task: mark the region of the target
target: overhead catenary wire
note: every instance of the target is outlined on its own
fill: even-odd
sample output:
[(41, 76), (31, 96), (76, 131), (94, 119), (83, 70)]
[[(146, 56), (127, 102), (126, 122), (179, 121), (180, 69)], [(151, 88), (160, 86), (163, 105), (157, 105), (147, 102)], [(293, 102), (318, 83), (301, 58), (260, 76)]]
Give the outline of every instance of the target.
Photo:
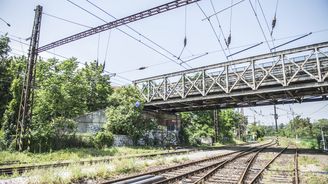
[[(227, 46), (227, 40), (224, 33), (220, 22), (218, 16), (218, 14), (215, 14), (215, 17), (217, 22), (219, 26), (219, 31), (220, 29), (221, 34), (223, 37), (226, 44)], [(210, 3), (212, 7), (214, 13), (215, 12), (216, 12), (215, 6), (214, 5), (213, 0), (210, 0)], [(228, 51), (230, 51), (229, 49)]]
[(57, 16), (47, 13), (43, 12), (42, 14), (43, 14), (50, 17), (60, 20), (70, 23), (83, 27), (87, 28), (91, 28), (93, 27), (83, 24), (73, 21), (63, 18)]
[[(124, 26), (128, 28), (139, 35), (140, 36), (144, 38), (148, 41), (155, 45), (166, 52), (171, 55), (175, 58), (178, 59), (178, 56), (177, 56), (167, 49), (155, 42), (149, 38), (132, 27), (126, 24)], [(117, 20), (117, 19), (118, 18), (113, 15), (109, 13), (94, 3), (89, 0), (85, 0), (93, 6), (109, 16), (114, 19)], [(179, 60), (181, 60), (180, 58)]]
[(103, 69), (104, 71), (105, 67), (108, 55), (109, 47), (109, 45), (111, 37), (112, 30), (109, 30), (109, 32), (107, 42), (105, 53), (103, 65)]
[(272, 21), (272, 27), (270, 35), (273, 35), (273, 31), (276, 25), (277, 18), (276, 14), (277, 16), (277, 12), (279, 1), (280, 0), (277, 0), (276, 3), (276, 5), (274, 17)]
[(211, 15), (206, 17), (203, 19), (201, 20), (203, 21), (207, 19), (209, 19), (216, 15), (225, 11), (239, 4), (244, 1), (246, 0), (240, 0), (240, 1), (229, 6), (219, 11), (214, 13), (214, 14)]
[(272, 48), (271, 50), (273, 50), (280, 47), (293, 42), (308, 36), (312, 34), (312, 32), (309, 33), (304, 35), (289, 41), (279, 45)]
[[(178, 57), (179, 60), (184, 51), (187, 45), (187, 6), (185, 6), (185, 10), (184, 21), (184, 34), (183, 47)], [(182, 62), (179, 64), (183, 64), (183, 60)]]
[[(217, 34), (211, 21), (208, 17), (207, 19), (208, 21), (217, 40), (221, 48), (222, 49), (225, 56), (228, 61), (229, 59), (227, 56), (226, 52), (224, 50), (221, 42), (218, 35)], [(207, 17), (206, 13), (204, 11), (201, 7), (197, 1), (196, 3), (198, 7), (201, 11), (205, 17)]]
[(310, 116), (319, 112), (323, 109), (328, 106), (328, 103), (324, 105), (315, 111), (314, 111), (311, 113), (307, 115)]
[(228, 49), (229, 47), (229, 46), (231, 42), (231, 34), (232, 20), (232, 12), (233, 6), (232, 8), (233, 0), (231, 0), (230, 16), (230, 22), (229, 35), (227, 39), (227, 44), (226, 42)]
[[(190, 58), (195, 56), (196, 55), (201, 55), (205, 56), (211, 54), (217, 53), (218, 52), (222, 52), (228, 49), (221, 49), (219, 50), (214, 50), (200, 53), (191, 55), (192, 56), (187, 56), (184, 58)], [(299, 37), (300, 36), (305, 35), (303, 34), (298, 34), (296, 35), (289, 36), (278, 38), (276, 38), (275, 41), (284, 40), (291, 38)], [(241, 45), (230, 48), (231, 49), (236, 49), (246, 47), (251, 47), (260, 43), (253, 43), (249, 44)], [(166, 61), (162, 62), (147, 66), (147, 68), (154, 67), (152, 66), (157, 66), (165, 64), (170, 63), (170, 61)], [(138, 70), (136, 69), (129, 69), (131, 70), (127, 70), (118, 72), (118, 74), (128, 73), (130, 72), (134, 72)], [(312, 34), (314, 34), (324, 32), (328, 32), (328, 29), (320, 29), (322, 30), (313, 31)], [(192, 61), (192, 59), (187, 59), (189, 60), (188, 62)], [(264, 40), (260, 42), (263, 42), (264, 44), (265, 40)], [(268, 40), (269, 42), (273, 40)]]
[[(116, 77), (123, 79), (127, 81), (131, 82), (133, 81), (129, 79), (125, 77), (124, 77), (121, 75), (114, 73), (104, 70), (104, 72), (108, 73), (109, 74), (115, 74), (115, 78)], [(44, 51), (50, 54), (53, 54), (55, 56), (60, 57), (64, 59), (71, 59), (71, 58), (58, 54), (54, 52), (48, 51)], [(28, 44), (20, 41), (13, 38), (9, 38), (12, 40), (16, 42), (21, 43), (28, 46)], [(84, 65), (86, 65), (86, 62), (82, 62), (78, 60), (76, 60), (79, 64)], [(27, 52), (24, 53), (27, 54)]]
[(268, 40), (266, 36), (263, 28), (260, 21), (258, 16), (255, 10), (251, 1), (252, 0), (249, 0), (249, 4), (250, 4), (254, 14), (256, 18), (258, 24), (260, 28), (265, 40), (270, 52), (271, 52), (271, 48), (269, 44)]
[(256, 47), (264, 43), (262, 42), (256, 44), (241, 50), (227, 56), (228, 57), (230, 57), (240, 53), (248, 50)]
[[(265, 21), (265, 23), (269, 33), (270, 33), (270, 38), (271, 37), (273, 47), (275, 47), (273, 35), (271, 34), (270, 31), (269, 25), (266, 17), (264, 11), (260, 2), (260, 0), (256, 1), (258, 2), (261, 12)], [(271, 50), (273, 50), (272, 48)]]
[[(129, 37), (133, 39), (150, 49), (159, 54), (175, 63), (180, 66), (184, 68), (184, 69), (188, 69), (185, 66), (181, 65), (176, 61), (169, 57), (152, 47), (148, 45), (142, 41), (136, 38), (119, 28), (115, 28), (118, 30), (123, 33)], [(103, 19), (89, 11), (73, 2), (69, 0), (66, 0), (69, 2), (79, 8), (93, 16), (99, 19), (100, 21), (101, 19), (104, 23), (108, 23), (107, 21)], [(189, 67), (191, 67), (190, 64)]]

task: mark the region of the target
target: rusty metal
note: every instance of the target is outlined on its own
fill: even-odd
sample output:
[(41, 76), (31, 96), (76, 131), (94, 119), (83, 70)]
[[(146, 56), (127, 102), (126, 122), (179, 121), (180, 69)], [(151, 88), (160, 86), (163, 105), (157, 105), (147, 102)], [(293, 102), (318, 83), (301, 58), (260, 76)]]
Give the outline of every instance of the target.
[(194, 3), (199, 1), (201, 0), (177, 0), (146, 10), (145, 10), (135, 14), (119, 19), (113, 21), (90, 29), (59, 40), (43, 46), (38, 49), (38, 53), (69, 43), (89, 36), (105, 31), (124, 25), (143, 19), (149, 17), (165, 12)]
[(37, 51), (39, 44), (40, 30), (41, 26), (42, 10), (42, 6), (38, 5), (35, 10), (35, 15), (30, 43), (28, 57), (25, 74), (22, 88), (21, 99), (19, 105), (18, 117), (16, 127), (16, 145), (21, 152), (24, 149), (28, 149), (29, 145), (29, 137), (30, 133), (29, 129), (32, 118), (33, 91), (35, 79), (36, 62), (38, 54)]
[(166, 74), (137, 80), (133, 82), (146, 102), (144, 108), (150, 110), (173, 111), (177, 112), (182, 111), (230, 108), (266, 105), (314, 101), (327, 100), (328, 88), (328, 42), (324, 42), (270, 53), (269, 53), (201, 67)]
[(288, 146), (286, 147), (273, 158), (263, 167), (251, 181), (250, 184), (256, 183), (255, 182), (258, 178), (263, 172), (265, 170), (269, 167), (271, 163), (283, 153), (288, 147)]
[[(211, 157), (209, 158), (198, 160), (179, 165), (153, 171), (140, 174), (116, 179), (102, 182), (102, 184), (110, 184), (119, 182), (127, 180), (134, 178), (143, 176), (148, 175), (157, 175), (168, 172), (176, 170), (181, 168), (185, 168), (193, 165), (208, 161), (216, 160), (216, 159), (225, 157), (239, 152), (241, 151), (234, 151), (229, 153), (228, 153)], [(252, 148), (254, 147), (250, 148), (249, 148), (241, 152), (249, 151), (255, 148)], [(158, 183), (165, 183), (169, 180), (165, 180), (160, 182)], [(260, 146), (264, 146), (272, 143), (272, 140), (271, 142), (262, 145)], [(173, 181), (175, 179), (173, 179), (169, 181)]]
[(299, 179), (298, 166), (298, 150), (296, 146), (295, 150), (294, 161), (295, 165), (294, 166), (294, 170), (295, 184), (298, 184), (299, 183)]

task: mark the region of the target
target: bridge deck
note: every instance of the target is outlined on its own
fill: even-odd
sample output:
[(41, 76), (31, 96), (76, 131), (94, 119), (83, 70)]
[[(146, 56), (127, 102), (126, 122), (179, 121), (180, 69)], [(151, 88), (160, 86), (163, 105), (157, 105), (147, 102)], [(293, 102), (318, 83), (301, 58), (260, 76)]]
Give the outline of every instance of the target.
[(325, 100), (328, 89), (328, 42), (324, 42), (316, 44), (260, 55), (212, 65), (167, 74), (134, 81), (134, 83), (146, 101), (145, 108), (149, 110), (178, 111), (182, 111), (221, 108), (255, 106), (264, 105), (290, 103), (296, 103)]

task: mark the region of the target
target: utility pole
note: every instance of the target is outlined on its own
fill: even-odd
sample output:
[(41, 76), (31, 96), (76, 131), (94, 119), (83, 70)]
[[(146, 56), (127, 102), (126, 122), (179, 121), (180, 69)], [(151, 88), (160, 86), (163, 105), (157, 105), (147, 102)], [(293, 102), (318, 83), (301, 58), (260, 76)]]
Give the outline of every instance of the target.
[(277, 133), (278, 131), (278, 127), (277, 122), (278, 116), (276, 112), (276, 104), (274, 104), (274, 114), (275, 128)]
[(323, 150), (326, 150), (326, 145), (325, 138), (322, 126), (321, 128), (322, 142), (323, 146)]
[(18, 146), (18, 150), (21, 151), (25, 149), (29, 149), (30, 133), (30, 126), (32, 119), (32, 111), (33, 95), (33, 91), (35, 80), (36, 64), (38, 53), (39, 40), (41, 23), (42, 11), (42, 6), (38, 5), (35, 10), (35, 15), (32, 32), (29, 49), (28, 57), (25, 74), (23, 83), (20, 103), (19, 107), (18, 118), (16, 126), (16, 146)]
[(218, 113), (217, 109), (214, 109), (213, 112), (213, 121), (214, 125), (215, 135), (214, 142), (217, 142), (218, 132)]

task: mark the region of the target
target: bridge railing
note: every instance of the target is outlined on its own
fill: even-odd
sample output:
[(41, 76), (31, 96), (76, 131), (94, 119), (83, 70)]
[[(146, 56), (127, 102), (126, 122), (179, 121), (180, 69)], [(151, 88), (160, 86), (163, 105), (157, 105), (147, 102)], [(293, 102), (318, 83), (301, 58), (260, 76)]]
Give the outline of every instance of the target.
[(134, 81), (135, 85), (147, 102), (156, 101), (166, 101), (170, 99), (185, 98), (192, 96), (205, 96), (213, 94), (224, 93), (228, 94), (234, 91), (247, 90), (256, 90), (267, 87), (280, 85), (283, 86), (288, 86), (302, 82), (322, 82), (328, 79), (328, 42), (324, 42), (316, 44), (265, 54), (255, 56), (236, 60), (177, 72), (147, 78)]

